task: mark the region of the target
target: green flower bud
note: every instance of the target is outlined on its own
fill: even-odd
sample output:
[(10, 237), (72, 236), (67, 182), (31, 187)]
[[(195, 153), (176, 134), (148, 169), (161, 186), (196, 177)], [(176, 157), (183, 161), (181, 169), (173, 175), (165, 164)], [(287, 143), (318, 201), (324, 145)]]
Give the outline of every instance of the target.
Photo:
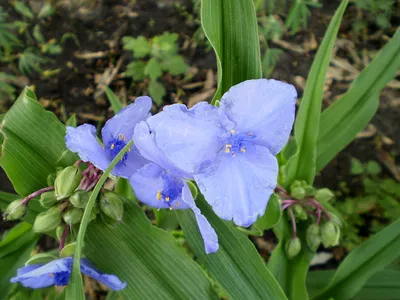
[(79, 223), (81, 220), (83, 213), (82, 209), (71, 207), (72, 208), (68, 208), (63, 214), (63, 219), (65, 223), (70, 225)]
[(36, 232), (45, 233), (52, 230), (56, 229), (57, 227), (61, 222), (61, 214), (67, 203), (64, 203), (49, 209), (48, 211), (40, 213), (36, 218), (33, 226), (33, 230)]
[(305, 187), (305, 195), (306, 197), (310, 197), (314, 196), (317, 190), (313, 187), (308, 185), (308, 186)]
[(47, 182), (48, 186), (54, 186), (54, 183), (56, 179), (56, 174), (54, 173), (50, 174), (47, 177)]
[(327, 248), (332, 247), (338, 245), (340, 236), (340, 230), (339, 226), (335, 223), (331, 221), (329, 221), (321, 225), (321, 237), (323, 245)]
[(59, 225), (56, 229), (56, 236), (57, 240), (59, 240), (60, 241), (65, 228), (65, 223), (64, 225), (63, 223)]
[(298, 200), (304, 199), (306, 192), (304, 188), (300, 187), (297, 187), (291, 190), (291, 196), (295, 198), (296, 199), (300, 199)]
[(100, 201), (100, 208), (106, 216), (110, 217), (112, 219), (117, 221), (121, 221), (122, 220), (123, 212), (123, 204), (121, 199), (119, 195), (113, 192), (106, 192), (101, 196)]
[(39, 200), (41, 205), (45, 208), (50, 208), (56, 205), (58, 202), (55, 195), (55, 191), (50, 191), (42, 194), (41, 193), (40, 200)]
[(300, 253), (301, 249), (301, 242), (299, 238), (297, 237), (293, 238), (295, 239), (290, 239), (286, 244), (286, 250), (287, 256), (291, 259), (298, 255)]
[(80, 169), (74, 166), (70, 166), (64, 169), (58, 174), (54, 184), (55, 189), (55, 193), (57, 200), (61, 200), (70, 196), (75, 190), (78, 187), (82, 177), (82, 173), (81, 173)]
[(79, 208), (85, 208), (88, 202), (90, 197), (90, 193), (84, 190), (77, 190), (70, 196), (69, 201), (74, 207)]
[(46, 264), (49, 262), (57, 259), (57, 257), (53, 255), (46, 253), (37, 253), (39, 254), (34, 255), (27, 260), (29, 261), (26, 261), (25, 265), (40, 264)]
[(334, 193), (330, 190), (326, 188), (324, 188), (319, 190), (318, 190), (315, 195), (315, 199), (319, 201), (329, 201), (333, 199), (334, 195)]
[(61, 258), (68, 257), (72, 256), (74, 254), (76, 246), (76, 242), (74, 242), (72, 243), (67, 245), (61, 250), (60, 255)]
[(306, 211), (302, 206), (298, 204), (295, 204), (291, 207), (293, 207), (293, 211), (294, 215), (297, 219), (303, 220), (307, 220), (308, 218), (307, 212)]
[(25, 204), (23, 204), (23, 200), (22, 199), (20, 200), (16, 200), (10, 203), (7, 207), (3, 215), (3, 219), (8, 221), (20, 219), (21, 218), (26, 214), (27, 210), (27, 205)]
[(317, 224), (313, 224), (309, 226), (306, 231), (306, 238), (307, 244), (310, 250), (315, 252), (318, 248), (321, 242), (320, 230), (320, 226)]

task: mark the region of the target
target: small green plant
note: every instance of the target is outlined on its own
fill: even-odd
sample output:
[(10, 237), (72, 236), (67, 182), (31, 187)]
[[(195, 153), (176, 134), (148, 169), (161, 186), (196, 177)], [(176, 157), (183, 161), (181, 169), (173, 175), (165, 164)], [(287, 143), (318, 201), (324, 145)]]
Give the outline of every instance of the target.
[(21, 45), (21, 41), (19, 39), (17, 35), (13, 30), (16, 27), (11, 23), (7, 23), (7, 19), (8, 15), (4, 12), (2, 8), (0, 6), (0, 53), (1, 61), (7, 61), (8, 56), (9, 57), (11, 53), (16, 47)]
[[(349, 190), (346, 185), (342, 182), (340, 194), (344, 195), (345, 200), (341, 202), (336, 202), (338, 210), (341, 212), (346, 220), (346, 225), (343, 229), (343, 236), (341, 245), (347, 249), (350, 250), (362, 243), (362, 241), (370, 235), (379, 231), (389, 223), (396, 220), (400, 217), (400, 183), (394, 179), (381, 177), (381, 166), (375, 161), (369, 161), (366, 163), (361, 163), (358, 159), (352, 158), (350, 172), (361, 185), (362, 189), (356, 196), (349, 196)], [(368, 218), (364, 217), (368, 214)]]
[(161, 35), (155, 36), (149, 40), (142, 36), (135, 38), (127, 36), (123, 37), (124, 50), (132, 51), (134, 60), (127, 67), (125, 74), (126, 76), (131, 77), (136, 81), (141, 81), (145, 79), (149, 80), (148, 87), (149, 93), (157, 105), (161, 105), (163, 96), (167, 93), (162, 84), (157, 81), (165, 72), (175, 76), (186, 73), (188, 69), (188, 65), (185, 62), (183, 57), (178, 54), (178, 49), (177, 44), (178, 34), (166, 32)]
[(307, 28), (308, 20), (310, 14), (310, 8), (315, 8), (323, 6), (316, 0), (307, 1), (303, 0), (294, 0), (289, 12), (285, 25), (292, 34), (296, 34), (300, 29)]
[[(3, 72), (0, 72), (0, 99), (7, 99), (14, 100), (15, 98), (16, 89), (12, 84), (11, 86), (10, 82), (16, 80), (16, 77), (12, 75), (7, 74)], [(2, 107), (0, 104), (0, 109), (1, 111)]]

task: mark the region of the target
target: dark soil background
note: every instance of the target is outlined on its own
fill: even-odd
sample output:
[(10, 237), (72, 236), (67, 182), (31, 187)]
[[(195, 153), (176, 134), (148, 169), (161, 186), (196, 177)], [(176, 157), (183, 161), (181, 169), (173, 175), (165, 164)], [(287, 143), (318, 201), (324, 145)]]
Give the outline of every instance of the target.
[[(121, 38), (125, 36), (140, 36), (151, 37), (166, 31), (179, 33), (180, 52), (191, 67), (189, 71), (190, 76), (173, 77), (167, 74), (161, 78), (161, 83), (167, 88), (167, 94), (164, 98), (164, 105), (178, 102), (192, 105), (199, 101), (210, 101), (216, 86), (216, 63), (214, 53), (193, 39), (193, 35), (199, 26), (192, 2), (183, 0), (179, 1), (166, 0), (162, 1), (143, 0), (131, 1), (126, 0), (80, 1), (80, 5), (74, 5), (75, 1), (57, 1), (57, 14), (41, 22), (46, 40), (54, 38), (59, 40), (63, 34), (69, 32), (76, 35), (79, 46), (70, 38), (63, 44), (63, 54), (53, 57), (54, 62), (48, 65), (49, 69), (62, 69), (59, 74), (50, 78), (45, 78), (39, 74), (23, 78), (28, 85), (34, 86), (36, 94), (43, 106), (57, 114), (64, 121), (75, 112), (79, 124), (87, 122), (97, 125), (113, 115), (106, 97), (99, 86), (99, 80), (110, 70), (118, 69), (116, 75), (110, 78), (110, 87), (124, 103), (128, 103), (136, 97), (147, 93), (145, 84), (136, 84), (120, 75), (132, 59), (131, 54), (122, 49)], [(351, 157), (356, 157), (362, 161), (377, 160), (385, 170), (385, 175), (400, 180), (399, 169), (395, 163), (399, 161), (400, 145), (400, 83), (398, 78), (382, 91), (380, 108), (369, 126), (316, 177), (316, 186), (337, 189), (339, 182), (346, 181), (352, 186), (349, 165)], [(371, 23), (362, 35), (352, 32), (352, 27), (360, 12), (354, 5), (350, 5), (345, 14), (335, 48), (334, 60), (328, 73), (324, 103), (324, 108), (347, 90), (351, 82), (348, 78), (356, 75), (371, 59), (371, 55), (380, 49), (394, 33), (400, 22), (395, 13), (391, 21), (393, 27), (384, 32)], [(294, 84), (301, 98), (306, 79), (317, 49), (328, 25), (340, 1), (323, 0), (321, 8), (312, 9), (308, 28), (293, 36), (288, 33), (284, 34), (282, 42), (272, 42), (270, 47), (284, 50), (271, 77)], [(267, 233), (262, 241), (255, 241), (261, 252), (267, 256), (274, 239), (272, 233)], [(0, 4), (12, 19), (20, 18), (8, 1), (0, 0)], [(0, 190), (11, 192), (12, 187), (4, 173), (0, 169)], [(0, 72), (16, 74), (16, 68), (9, 65), (0, 65)], [(154, 105), (153, 113), (163, 108)], [(7, 107), (13, 103), (3, 101), (2, 105)], [(30, 1), (32, 7), (42, 1)], [(0, 227), (9, 226), (1, 222)], [(284, 21), (285, 15), (278, 16)]]

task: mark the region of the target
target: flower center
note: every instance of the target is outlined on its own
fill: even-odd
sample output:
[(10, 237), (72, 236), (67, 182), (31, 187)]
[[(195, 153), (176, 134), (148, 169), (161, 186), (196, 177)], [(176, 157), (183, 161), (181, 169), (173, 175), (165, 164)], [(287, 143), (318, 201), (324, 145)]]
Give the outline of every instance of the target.
[[(121, 134), (119, 134), (117, 138), (114, 138), (108, 143), (106, 151), (108, 156), (110, 160), (113, 160), (118, 154), (126, 145), (126, 142), (127, 140), (125, 136)], [(121, 159), (121, 161), (125, 161), (127, 159), (129, 150), (125, 153)]]
[(241, 132), (237, 132), (234, 130), (230, 130), (226, 135), (225, 139), (223, 140), (224, 142), (224, 149), (225, 153), (235, 156), (238, 154), (245, 153), (248, 147), (248, 146), (252, 145), (252, 140), (256, 139), (255, 138), (255, 135), (250, 132), (246, 133)]
[(50, 276), (54, 277), (55, 281), (55, 285), (58, 286), (66, 286), (68, 283), (70, 275), (70, 272), (66, 271), (60, 271), (62, 272), (52, 273), (51, 272)]
[(157, 191), (157, 200), (163, 201), (163, 202), (169, 206), (169, 207), (171, 211), (174, 207), (178, 207), (180, 205), (180, 201), (178, 201), (181, 197), (182, 192), (183, 184), (182, 180), (178, 179), (179, 178), (172, 177), (165, 173), (163, 173), (162, 178), (164, 182), (164, 186), (163, 190), (161, 190)]

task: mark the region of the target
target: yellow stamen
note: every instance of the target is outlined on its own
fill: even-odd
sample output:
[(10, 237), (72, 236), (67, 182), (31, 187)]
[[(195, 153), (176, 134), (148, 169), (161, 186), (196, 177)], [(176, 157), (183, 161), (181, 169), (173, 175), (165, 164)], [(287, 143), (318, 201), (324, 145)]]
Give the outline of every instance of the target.
[(241, 152), (245, 153), (246, 151), (246, 149), (244, 148), (239, 149), (241, 150)]
[(233, 134), (235, 134), (235, 130), (234, 131), (233, 129), (229, 131)]
[(165, 199), (167, 202), (170, 201), (170, 197), (166, 197)]
[(168, 209), (172, 211), (173, 209), (173, 207), (171, 207)]
[(49, 273), (50, 277), (54, 277), (54, 273), (50, 273), (50, 275)]
[(157, 197), (156, 195), (157, 200), (160, 200), (162, 197), (160, 189), (158, 192), (157, 190)]
[(120, 134), (119, 133), (119, 138), (122, 139), (124, 138), (124, 135)]
[(114, 149), (115, 145), (113, 144), (109, 147), (112, 149)]
[(131, 148), (130, 147), (127, 151), (127, 152), (131, 152)]
[(230, 148), (228, 147), (226, 147), (225, 152), (228, 153), (230, 152)]

